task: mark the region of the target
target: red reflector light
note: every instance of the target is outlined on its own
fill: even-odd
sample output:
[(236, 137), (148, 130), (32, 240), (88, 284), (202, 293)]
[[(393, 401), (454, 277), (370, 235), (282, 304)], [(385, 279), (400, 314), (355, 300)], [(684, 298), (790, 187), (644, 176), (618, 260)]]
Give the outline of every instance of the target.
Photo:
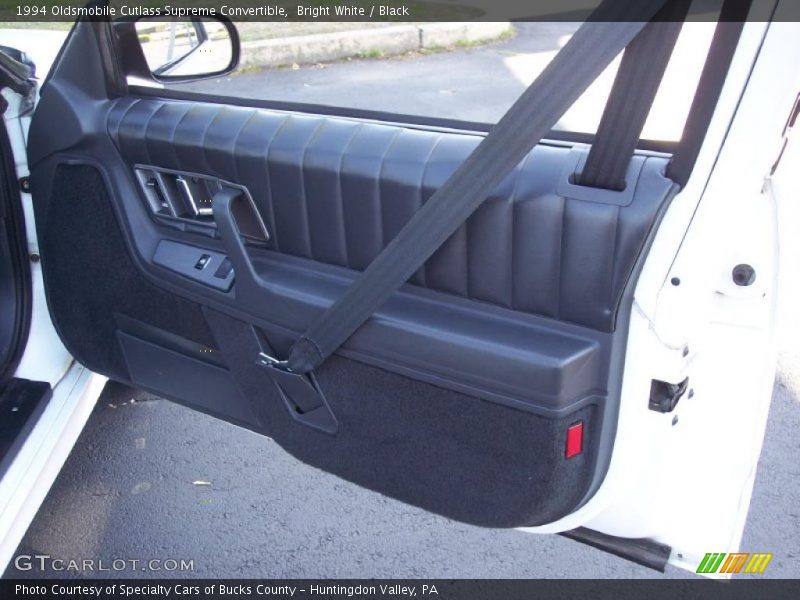
[(568, 459), (573, 457), (581, 453), (583, 448), (583, 422), (579, 422), (572, 425), (567, 429), (566, 441), (565, 458)]

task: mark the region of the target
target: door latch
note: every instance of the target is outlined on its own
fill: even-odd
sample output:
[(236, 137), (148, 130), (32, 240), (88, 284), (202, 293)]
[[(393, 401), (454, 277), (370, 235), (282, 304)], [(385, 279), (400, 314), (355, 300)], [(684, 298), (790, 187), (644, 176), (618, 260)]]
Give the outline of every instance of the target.
[(672, 412), (680, 399), (687, 391), (689, 379), (688, 377), (678, 384), (673, 384), (658, 380), (652, 380), (649, 401), (649, 409), (657, 412), (666, 413)]

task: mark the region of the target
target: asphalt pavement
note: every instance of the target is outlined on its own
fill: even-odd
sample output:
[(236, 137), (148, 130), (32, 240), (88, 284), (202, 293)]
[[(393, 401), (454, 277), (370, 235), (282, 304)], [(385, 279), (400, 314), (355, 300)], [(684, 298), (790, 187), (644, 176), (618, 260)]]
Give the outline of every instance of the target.
[[(536, 536), (511, 530), (488, 530), (450, 521), (362, 489), (298, 462), (269, 439), (157, 398), (115, 384), (109, 385), (16, 554), (44, 553), (59, 558), (104, 560), (158, 559), (193, 560), (192, 572), (100, 571), (96, 576), (301, 577), (537, 578), (541, 577), (636, 578), (662, 575), (557, 536)], [(570, 30), (562, 23), (530, 40), (515, 39), (485, 48), (385, 60), (347, 61), (322, 68), (285, 69), (237, 76), (218, 84), (225, 93), (438, 115), (446, 98), (449, 112), (467, 120), (492, 121), (521, 93), (525, 83), (496, 65), (536, 46), (549, 53)], [(800, 378), (784, 365), (779, 374), (743, 544), (743, 548), (775, 553), (765, 577), (800, 577), (800, 438)], [(12, 563), (5, 577), (57, 577), (71, 573), (16, 570)], [(665, 577), (692, 576), (670, 566)]]
[(526, 88), (528, 75), (508, 66), (531, 62), (528, 66), (530, 78), (546, 64), (575, 30), (578, 25), (571, 23), (523, 23), (515, 26), (518, 33), (513, 39), (470, 49), (426, 54), (415, 53), (379, 59), (344, 60), (333, 63), (271, 69), (239, 73), (224, 78), (174, 86), (180, 89), (220, 95), (267, 100), (299, 102), (441, 118), (455, 118), (466, 121), (496, 122)]
[[(179, 89), (217, 95), (287, 102), (294, 102), (388, 112), (393, 114), (445, 118), (482, 123), (495, 123), (554, 57), (579, 26), (575, 22), (515, 23), (516, 35), (510, 39), (478, 47), (422, 54), (416, 53), (380, 59), (346, 60), (333, 63), (263, 70), (258, 72), (237, 73), (227, 77), (175, 86)], [(703, 65), (697, 58), (705, 53), (713, 32), (713, 23), (692, 23), (686, 25), (674, 52), (662, 86), (642, 136), (654, 139), (678, 139), (692, 100), (694, 87)], [(558, 122), (556, 129), (585, 132), (595, 131), (615, 74), (613, 65), (603, 73), (594, 84)]]

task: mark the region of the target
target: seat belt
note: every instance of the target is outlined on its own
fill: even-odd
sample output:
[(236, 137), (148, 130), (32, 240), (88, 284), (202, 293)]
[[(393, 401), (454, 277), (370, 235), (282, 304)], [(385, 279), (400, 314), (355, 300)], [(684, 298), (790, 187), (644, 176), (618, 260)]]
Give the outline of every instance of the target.
[(347, 289), (341, 298), (322, 314), (292, 346), (285, 361), (261, 353), (258, 364), (296, 375), (309, 374), (347, 340), (458, 228), (552, 128), (557, 121), (603, 71), (636, 37), (668, 0), (604, 0), (476, 148)]
[(583, 169), (577, 180), (580, 185), (619, 191), (625, 190), (627, 170), (667, 67), (692, 0), (672, 0), (666, 4), (651, 22), (642, 30), (625, 50), (612, 89)]
[(667, 177), (683, 187), (689, 179), (711, 123), (741, 36), (754, 0), (725, 0), (721, 10), (716, 28), (684, 128), (680, 142), (667, 169)]

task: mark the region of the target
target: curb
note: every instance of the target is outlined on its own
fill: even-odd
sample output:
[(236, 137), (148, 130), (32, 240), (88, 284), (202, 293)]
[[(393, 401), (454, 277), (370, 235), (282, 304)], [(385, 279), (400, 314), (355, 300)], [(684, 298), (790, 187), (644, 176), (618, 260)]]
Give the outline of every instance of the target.
[(454, 46), (460, 43), (488, 42), (494, 40), (511, 31), (511, 24), (507, 22), (440, 22), (436, 23), (426, 23), (416, 27), (419, 31), (420, 45), (419, 49), (431, 49)]
[(494, 40), (509, 31), (512, 26), (507, 22), (452, 22), (448, 23), (423, 23), (416, 25), (402, 25), (360, 30), (283, 38), (245, 43), (242, 47), (241, 67), (273, 67), (296, 64), (305, 64), (327, 62), (361, 56), (386, 56), (452, 46), (461, 43), (471, 43)]

